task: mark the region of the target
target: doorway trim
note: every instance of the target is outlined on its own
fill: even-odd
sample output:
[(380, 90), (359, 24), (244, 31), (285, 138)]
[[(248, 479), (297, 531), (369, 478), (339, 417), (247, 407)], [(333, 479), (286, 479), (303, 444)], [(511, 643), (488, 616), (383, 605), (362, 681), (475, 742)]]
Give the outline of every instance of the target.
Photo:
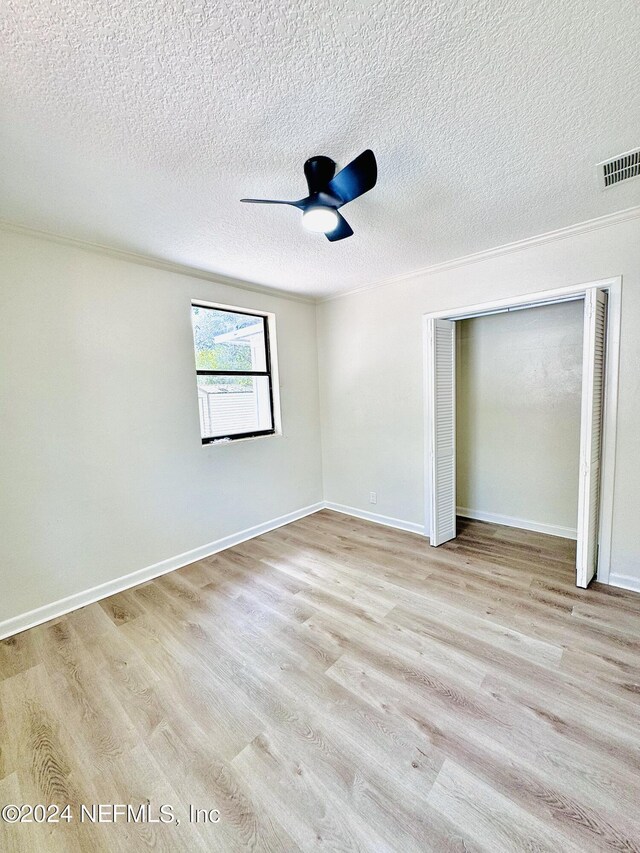
[(608, 291), (607, 337), (605, 363), (604, 420), (601, 453), (601, 480), (598, 565), (596, 578), (599, 582), (608, 584), (610, 579), (616, 447), (622, 290), (622, 275), (610, 278), (529, 293), (427, 313), (423, 315), (423, 355), (425, 423), (425, 535), (430, 535), (431, 500), (430, 487), (432, 458), (430, 450), (432, 438), (429, 433), (430, 411), (429, 369), (430, 343), (428, 331), (430, 320), (443, 319), (455, 321), (510, 310), (516, 310), (585, 297), (587, 290), (596, 288)]

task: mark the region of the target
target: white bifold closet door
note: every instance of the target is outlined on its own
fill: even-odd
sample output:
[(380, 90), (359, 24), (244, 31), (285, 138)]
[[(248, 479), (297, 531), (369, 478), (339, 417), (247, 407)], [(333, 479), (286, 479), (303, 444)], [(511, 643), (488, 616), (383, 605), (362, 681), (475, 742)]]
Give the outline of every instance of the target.
[(577, 529), (577, 586), (586, 588), (596, 573), (598, 556), (600, 486), (605, 367), (607, 312), (607, 293), (601, 290), (591, 289), (586, 292), (584, 310), (583, 369), (580, 453), (580, 472)]
[(431, 319), (429, 325), (430, 354), (427, 411), (431, 440), (431, 482), (430, 545), (437, 546), (456, 537), (456, 472), (455, 437), (455, 323), (449, 320)]

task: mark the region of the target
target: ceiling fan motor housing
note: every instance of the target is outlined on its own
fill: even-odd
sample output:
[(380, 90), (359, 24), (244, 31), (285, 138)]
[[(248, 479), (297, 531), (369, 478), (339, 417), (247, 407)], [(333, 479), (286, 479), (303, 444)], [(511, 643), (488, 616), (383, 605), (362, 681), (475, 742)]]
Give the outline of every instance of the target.
[(309, 193), (313, 194), (321, 190), (326, 188), (328, 184), (335, 175), (336, 163), (331, 158), (320, 155), (309, 158), (304, 165), (304, 171), (307, 182)]

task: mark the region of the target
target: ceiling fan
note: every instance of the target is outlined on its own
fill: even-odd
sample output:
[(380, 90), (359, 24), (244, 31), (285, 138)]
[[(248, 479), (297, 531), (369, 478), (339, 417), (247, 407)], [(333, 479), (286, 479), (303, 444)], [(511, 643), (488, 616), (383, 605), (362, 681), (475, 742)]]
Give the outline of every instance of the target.
[(342, 215), (338, 212), (339, 208), (370, 190), (375, 186), (377, 178), (377, 166), (375, 156), (371, 150), (367, 149), (335, 175), (336, 164), (331, 158), (324, 156), (316, 156), (307, 160), (303, 166), (309, 192), (308, 196), (297, 201), (291, 201), (264, 199), (240, 199), (247, 203), (285, 204), (294, 206), (303, 211), (303, 224), (308, 230), (324, 233), (329, 241), (334, 242), (352, 236), (354, 232)]

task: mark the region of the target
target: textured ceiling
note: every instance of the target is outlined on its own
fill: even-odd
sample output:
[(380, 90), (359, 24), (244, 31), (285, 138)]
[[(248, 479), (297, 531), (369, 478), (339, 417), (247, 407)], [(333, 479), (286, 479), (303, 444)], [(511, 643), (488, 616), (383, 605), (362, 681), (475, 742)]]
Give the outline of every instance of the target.
[[(636, 0), (479, 0), (472, 2), (409, 0), (268, 0), (220, 3), (186, 0), (5, 0), (0, 15), (0, 109), (0, 217), (36, 228), (146, 254), (270, 286), (315, 296), (343, 291), (438, 262), (640, 204), (640, 180), (601, 193), (595, 178), (594, 163), (640, 145), (640, 3)], [(242, 195), (293, 198), (306, 194), (302, 164), (312, 154), (327, 154), (343, 165), (368, 146), (374, 149), (379, 163), (378, 187), (343, 210), (356, 235), (337, 244), (302, 230), (299, 212), (293, 208), (241, 205)]]

